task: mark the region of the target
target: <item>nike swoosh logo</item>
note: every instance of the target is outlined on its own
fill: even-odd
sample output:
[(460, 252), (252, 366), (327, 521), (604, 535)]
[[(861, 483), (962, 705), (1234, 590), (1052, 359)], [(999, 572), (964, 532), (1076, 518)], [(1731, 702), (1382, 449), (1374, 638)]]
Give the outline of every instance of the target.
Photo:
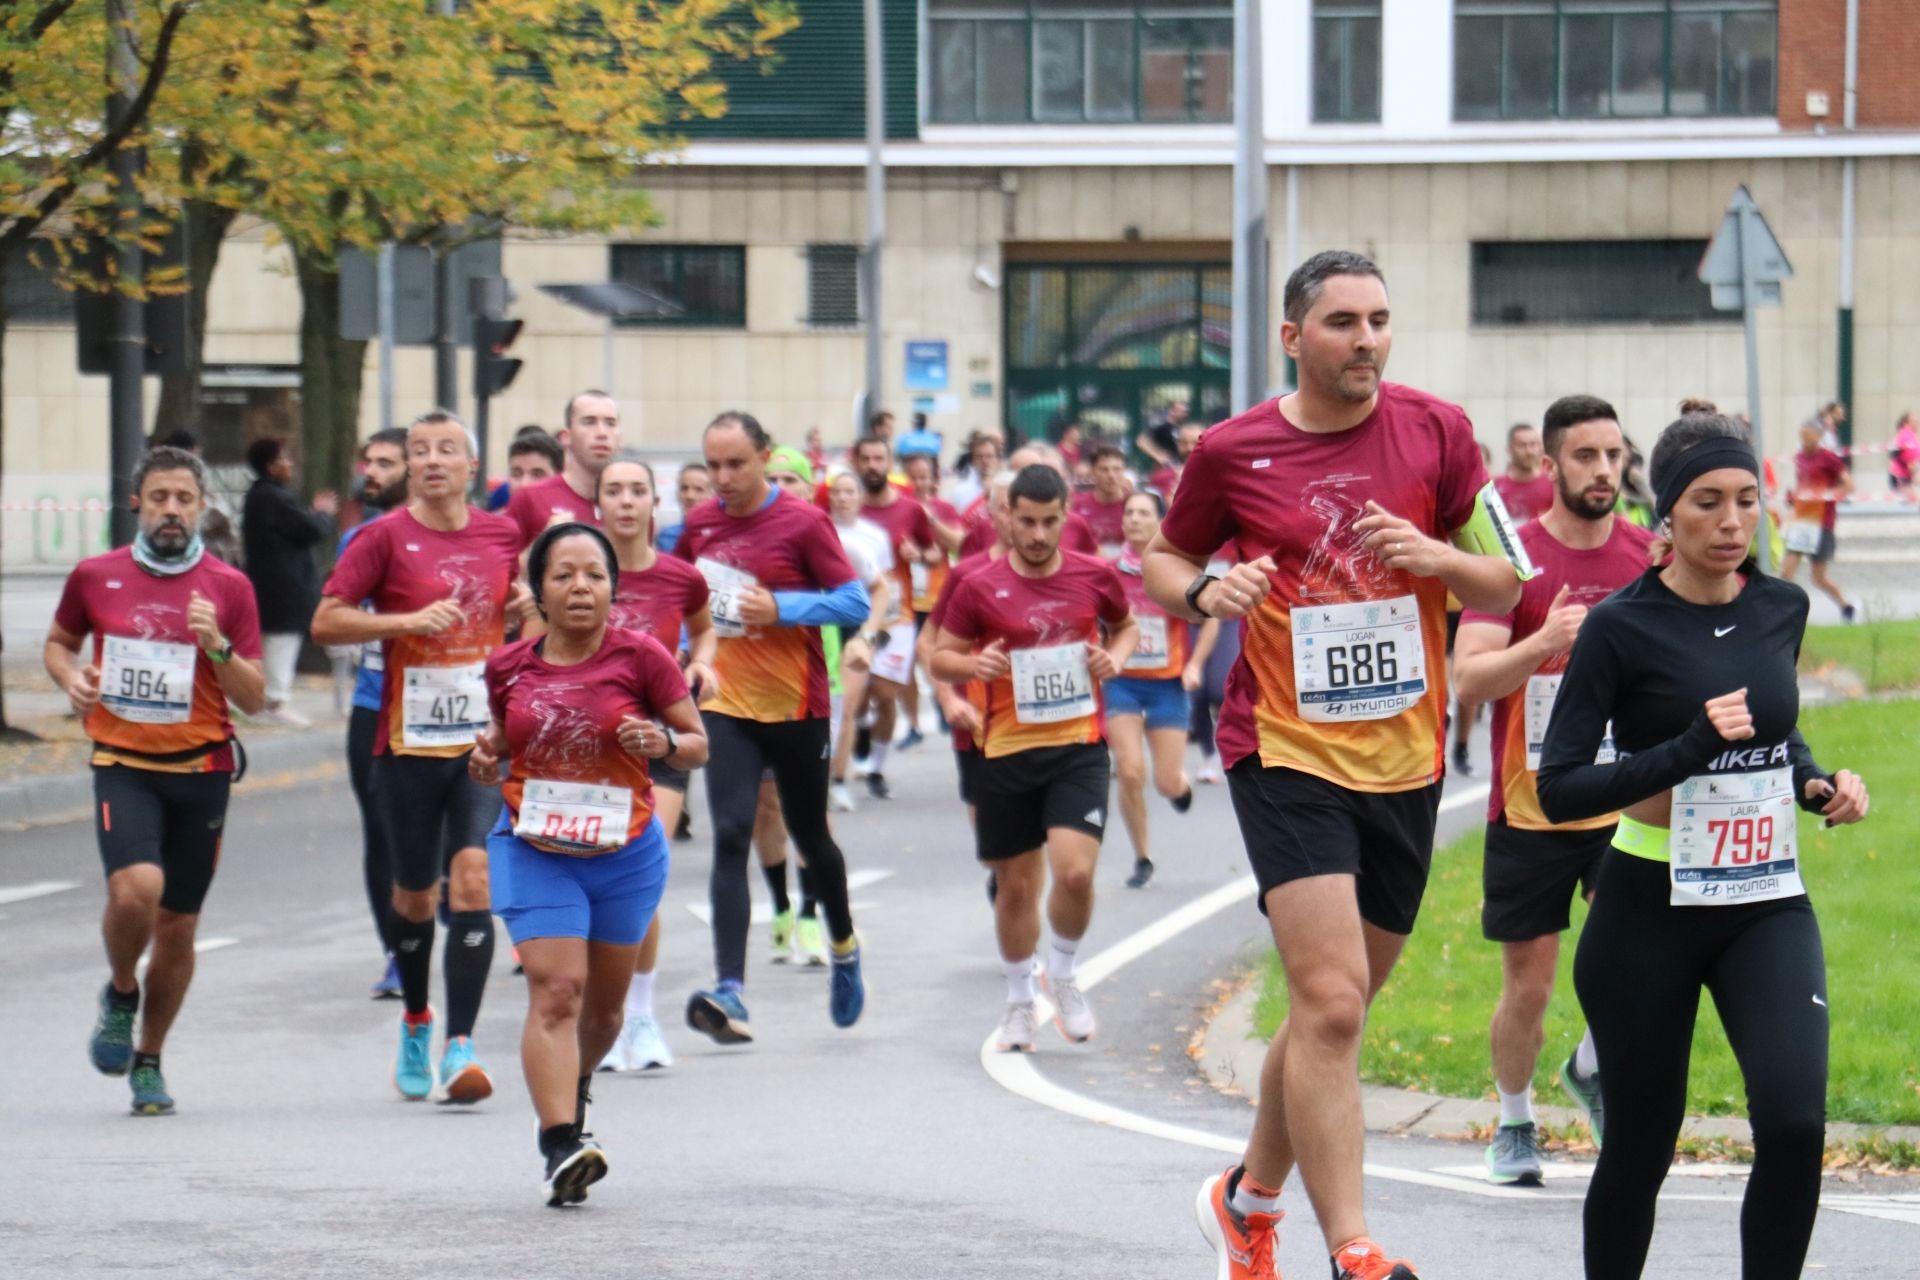
[(1812, 1002), (1816, 1005), (1824, 1008), (1828, 1007), (1826, 1001), (1816, 994), (1812, 996)]
[(1737, 627), (1737, 624), (1723, 628), (1714, 628), (1714, 634), (1716, 638), (1720, 638), (1728, 634)]

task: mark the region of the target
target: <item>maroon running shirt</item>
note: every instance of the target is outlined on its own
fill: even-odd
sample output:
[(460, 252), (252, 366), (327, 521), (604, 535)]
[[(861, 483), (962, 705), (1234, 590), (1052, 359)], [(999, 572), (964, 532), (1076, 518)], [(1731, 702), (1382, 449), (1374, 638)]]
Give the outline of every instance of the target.
[(1113, 502), (1102, 502), (1094, 491), (1086, 491), (1075, 496), (1071, 507), (1072, 513), (1086, 522), (1095, 537), (1098, 553), (1110, 559), (1117, 557), (1125, 545), (1123, 523), (1126, 495)]
[(1529, 481), (1517, 481), (1504, 472), (1494, 478), (1494, 485), (1516, 526), (1537, 518), (1551, 509), (1553, 497), (1553, 480), (1543, 471)]
[(609, 625), (650, 635), (671, 653), (678, 653), (684, 621), (708, 607), (709, 587), (699, 571), (682, 560), (661, 553), (651, 568), (643, 571), (621, 570), (611, 605)]
[(522, 549), (531, 545), (541, 532), (557, 520), (576, 521), (599, 527), (601, 523), (596, 503), (575, 493), (562, 473), (530, 485), (515, 489), (503, 514), (519, 531)]

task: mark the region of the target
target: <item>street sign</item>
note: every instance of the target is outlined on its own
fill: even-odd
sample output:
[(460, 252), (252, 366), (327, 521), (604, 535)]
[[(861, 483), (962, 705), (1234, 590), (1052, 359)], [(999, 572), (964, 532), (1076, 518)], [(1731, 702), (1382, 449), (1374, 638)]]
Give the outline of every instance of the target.
[(1753, 306), (1780, 306), (1781, 298), (1780, 283), (1794, 274), (1784, 251), (1745, 185), (1738, 187), (1696, 271), (1699, 279), (1710, 286), (1712, 306), (1724, 310), (1743, 310), (1749, 303), (1748, 292)]

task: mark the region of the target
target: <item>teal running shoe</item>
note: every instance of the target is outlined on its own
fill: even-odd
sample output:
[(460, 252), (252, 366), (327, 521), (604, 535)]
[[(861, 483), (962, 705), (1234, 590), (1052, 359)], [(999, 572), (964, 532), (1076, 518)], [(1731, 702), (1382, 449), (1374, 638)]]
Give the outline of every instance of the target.
[(430, 1057), (434, 1021), (430, 1010), (427, 1018), (417, 1025), (410, 1025), (403, 1016), (400, 1025), (400, 1042), (393, 1080), (403, 1098), (411, 1101), (426, 1100), (433, 1090), (434, 1080)]
[(687, 1020), (690, 1027), (710, 1037), (718, 1044), (727, 1045), (749, 1043), (753, 1038), (748, 1014), (737, 983), (723, 980), (714, 990), (697, 992), (690, 998), (687, 1008)]
[(475, 1055), (470, 1037), (454, 1037), (447, 1041), (440, 1067), (438, 1088), (434, 1098), (438, 1105), (472, 1105), (489, 1097), (492, 1092), (491, 1080), (484, 1066)]
[(1532, 1121), (1498, 1126), (1486, 1150), (1485, 1157), (1490, 1182), (1501, 1185), (1517, 1184), (1538, 1187), (1543, 1179), (1542, 1150), (1536, 1128)]
[(134, 1115), (155, 1116), (170, 1114), (174, 1109), (174, 1101), (167, 1090), (159, 1065), (143, 1063), (132, 1069), (130, 1079), (132, 1094), (131, 1110)]
[(92, 1064), (100, 1073), (110, 1076), (127, 1075), (132, 1062), (134, 1021), (137, 1013), (137, 999), (132, 1007), (120, 1007), (113, 1002), (113, 987), (109, 981), (102, 989), (98, 999), (99, 1015), (89, 1043), (89, 1054)]
[(843, 1029), (851, 1027), (858, 1021), (864, 1008), (865, 992), (861, 971), (860, 951), (857, 944), (852, 952), (844, 956), (835, 953), (831, 959), (830, 1012), (835, 1025)]
[(1563, 1086), (1587, 1114), (1589, 1126), (1596, 1150), (1601, 1149), (1604, 1134), (1605, 1110), (1600, 1087), (1600, 1075), (1597, 1070), (1592, 1076), (1581, 1076), (1577, 1070), (1575, 1056), (1571, 1055), (1561, 1066), (1560, 1077)]

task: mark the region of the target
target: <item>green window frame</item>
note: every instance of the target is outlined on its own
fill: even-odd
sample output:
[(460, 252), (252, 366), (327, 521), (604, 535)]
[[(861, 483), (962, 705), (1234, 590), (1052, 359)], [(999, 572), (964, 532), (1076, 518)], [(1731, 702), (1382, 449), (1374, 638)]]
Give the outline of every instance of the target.
[(1377, 123), (1381, 117), (1381, 0), (1315, 0), (1313, 14), (1312, 120), (1316, 123)]
[(1459, 0), (1455, 7), (1454, 118), (1459, 121), (1773, 116), (1778, 112), (1778, 0)]
[(615, 322), (622, 327), (679, 327), (746, 328), (745, 246), (737, 245), (629, 243), (610, 245), (610, 280), (644, 287), (677, 304), (682, 311), (669, 317), (621, 319)]
[(1232, 118), (1233, 8), (1222, 0), (1162, 0), (1158, 3), (1039, 0), (932, 0), (927, 9), (926, 118), (930, 124), (1044, 124), (1229, 123)]

